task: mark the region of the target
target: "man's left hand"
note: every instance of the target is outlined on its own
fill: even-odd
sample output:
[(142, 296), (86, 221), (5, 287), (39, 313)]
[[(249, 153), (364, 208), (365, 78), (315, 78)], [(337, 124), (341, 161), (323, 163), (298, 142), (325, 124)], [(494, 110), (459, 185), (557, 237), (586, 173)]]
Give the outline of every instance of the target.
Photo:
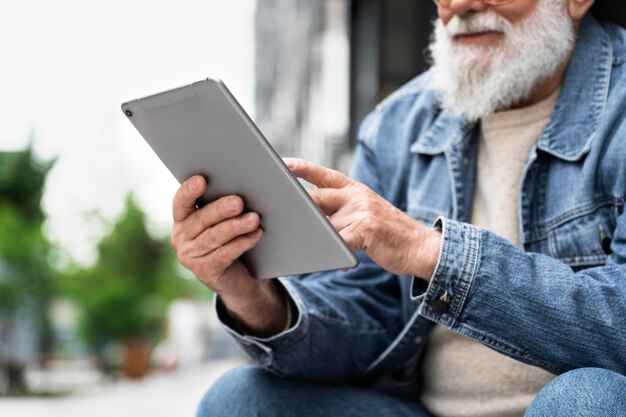
[(437, 264), (441, 242), (441, 233), (416, 221), (381, 197), (365, 185), (352, 180), (339, 172), (305, 160), (293, 158), (284, 158), (285, 162), (294, 175), (318, 187), (310, 190), (309, 194), (344, 240), (352, 249), (362, 249), (377, 264), (393, 274), (415, 276), (430, 281)]

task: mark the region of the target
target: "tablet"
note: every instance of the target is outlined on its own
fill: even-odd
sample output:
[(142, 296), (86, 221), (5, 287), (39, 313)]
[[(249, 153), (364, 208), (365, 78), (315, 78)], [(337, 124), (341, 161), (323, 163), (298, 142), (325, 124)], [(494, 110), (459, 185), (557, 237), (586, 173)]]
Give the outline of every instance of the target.
[(242, 260), (255, 278), (266, 278), (353, 267), (358, 263), (356, 256), (339, 235), (302, 186), (222, 82), (215, 79), (207, 79), (189, 85), (124, 103), (120, 108), (179, 182), (197, 174), (203, 175), (208, 181), (207, 192), (197, 201), (199, 207), (226, 195), (238, 195), (244, 199), (245, 210), (259, 213), (264, 235), (255, 247), (242, 256)]

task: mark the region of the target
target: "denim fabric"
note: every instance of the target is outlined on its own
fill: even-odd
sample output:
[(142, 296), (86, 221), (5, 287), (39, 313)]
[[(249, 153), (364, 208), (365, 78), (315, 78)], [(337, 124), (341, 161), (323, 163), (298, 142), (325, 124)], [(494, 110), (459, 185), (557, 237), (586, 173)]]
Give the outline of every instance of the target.
[(419, 404), (347, 385), (331, 385), (277, 377), (257, 366), (247, 366), (229, 371), (218, 380), (205, 395), (197, 410), (196, 417), (318, 417), (322, 416), (335, 417), (378, 417), (383, 416), (406, 417), (431, 417)]
[(545, 417), (566, 416), (589, 417), (626, 417), (626, 377), (607, 370), (595, 368), (581, 368), (563, 374), (546, 385), (539, 393), (526, 412), (525, 417)]
[[(322, 416), (345, 417), (391, 416), (398, 417), (427, 417), (432, 416), (417, 403), (345, 385), (331, 385), (277, 377), (257, 366), (248, 366), (230, 371), (219, 379), (205, 395), (197, 410), (196, 417), (249, 417), (256, 416), (307, 417)], [(566, 416), (589, 417), (626, 417), (626, 377), (610, 371), (595, 368), (585, 368), (566, 373), (558, 377), (543, 388), (526, 412), (525, 417), (545, 417)]]
[[(399, 395), (415, 396), (420, 384), (416, 365), (434, 323), (441, 324), (515, 359), (557, 374), (584, 367), (596, 367), (626, 373), (626, 185), (626, 30), (599, 23), (589, 16), (583, 22), (552, 118), (528, 156), (519, 186), (519, 231), (521, 249), (494, 234), (468, 224), (471, 214), (476, 163), (478, 126), (439, 109), (428, 71), (403, 87), (378, 106), (362, 124), (352, 175), (419, 222), (440, 227), (443, 237), (439, 262), (429, 286), (423, 280), (389, 274), (361, 253), (358, 269), (279, 278), (299, 309), (297, 323), (287, 331), (265, 340), (242, 335), (227, 325), (228, 330), (263, 367), (277, 374), (315, 381), (363, 383)], [(218, 299), (217, 308), (221, 319), (227, 324), (228, 317)]]

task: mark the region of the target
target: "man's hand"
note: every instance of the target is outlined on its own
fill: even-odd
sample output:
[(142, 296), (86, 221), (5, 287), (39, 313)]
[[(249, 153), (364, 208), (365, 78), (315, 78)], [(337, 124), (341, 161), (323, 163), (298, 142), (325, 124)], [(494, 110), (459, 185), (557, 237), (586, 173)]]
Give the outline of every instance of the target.
[(285, 158), (285, 162), (293, 174), (319, 187), (309, 191), (310, 195), (349, 246), (355, 249), (363, 249), (372, 260), (389, 272), (399, 275), (414, 275), (429, 281), (434, 271), (439, 255), (441, 240), (441, 233), (416, 221), (378, 195), (366, 186), (352, 180), (341, 173), (301, 159)]
[(174, 222), (171, 242), (181, 264), (193, 272), (202, 283), (219, 295), (235, 320), (248, 331), (260, 336), (275, 334), (284, 328), (287, 316), (285, 299), (278, 284), (273, 280), (258, 280), (253, 277), (245, 266), (238, 258), (257, 244), (262, 237), (263, 231), (259, 226), (259, 215), (253, 212), (242, 214), (245, 205), (239, 196), (226, 196), (210, 203), (200, 209), (196, 209), (196, 201), (205, 192), (207, 184), (202, 176), (194, 176), (184, 182), (178, 190), (173, 201), (173, 212)]

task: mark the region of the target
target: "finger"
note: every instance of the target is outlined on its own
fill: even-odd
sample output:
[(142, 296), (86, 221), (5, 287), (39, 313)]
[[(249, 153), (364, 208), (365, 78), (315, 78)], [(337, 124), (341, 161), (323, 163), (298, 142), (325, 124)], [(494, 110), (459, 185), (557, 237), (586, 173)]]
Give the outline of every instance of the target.
[(326, 216), (331, 216), (341, 209), (347, 202), (348, 198), (344, 190), (332, 188), (319, 188), (308, 190), (309, 195)]
[(359, 218), (355, 217), (354, 213), (346, 212), (345, 210), (341, 210), (336, 212), (328, 217), (329, 222), (330, 222), (335, 230), (340, 231), (354, 224), (359, 222)]
[(196, 175), (183, 182), (175, 194), (173, 201), (173, 218), (175, 222), (180, 222), (184, 220), (196, 210), (196, 200), (202, 195), (206, 189), (206, 181), (201, 175)]
[(227, 219), (237, 216), (243, 211), (244, 205), (243, 201), (240, 197), (232, 195), (223, 197), (204, 206), (188, 216), (184, 223), (184, 234), (187, 239), (194, 239), (199, 235), (208, 229), (222, 222)]
[(195, 239), (192, 243), (192, 248), (189, 254), (194, 257), (202, 257), (214, 251), (240, 236), (250, 234), (259, 227), (260, 219), (257, 213), (251, 212), (236, 218), (221, 222), (213, 227), (206, 230)]
[(220, 273), (228, 268), (236, 260), (240, 258), (243, 254), (251, 249), (259, 242), (263, 235), (263, 229), (257, 228), (256, 230), (245, 235), (240, 236), (217, 249), (204, 257), (198, 259), (210, 266)]
[(354, 227), (349, 226), (339, 231), (338, 233), (348, 246), (354, 250), (359, 249), (364, 249), (367, 253), (367, 249), (364, 244), (364, 240), (362, 235), (356, 231)]
[(303, 159), (293, 158), (284, 158), (284, 161), (293, 174), (321, 188), (341, 188), (353, 182), (348, 177), (338, 171), (330, 169)]

